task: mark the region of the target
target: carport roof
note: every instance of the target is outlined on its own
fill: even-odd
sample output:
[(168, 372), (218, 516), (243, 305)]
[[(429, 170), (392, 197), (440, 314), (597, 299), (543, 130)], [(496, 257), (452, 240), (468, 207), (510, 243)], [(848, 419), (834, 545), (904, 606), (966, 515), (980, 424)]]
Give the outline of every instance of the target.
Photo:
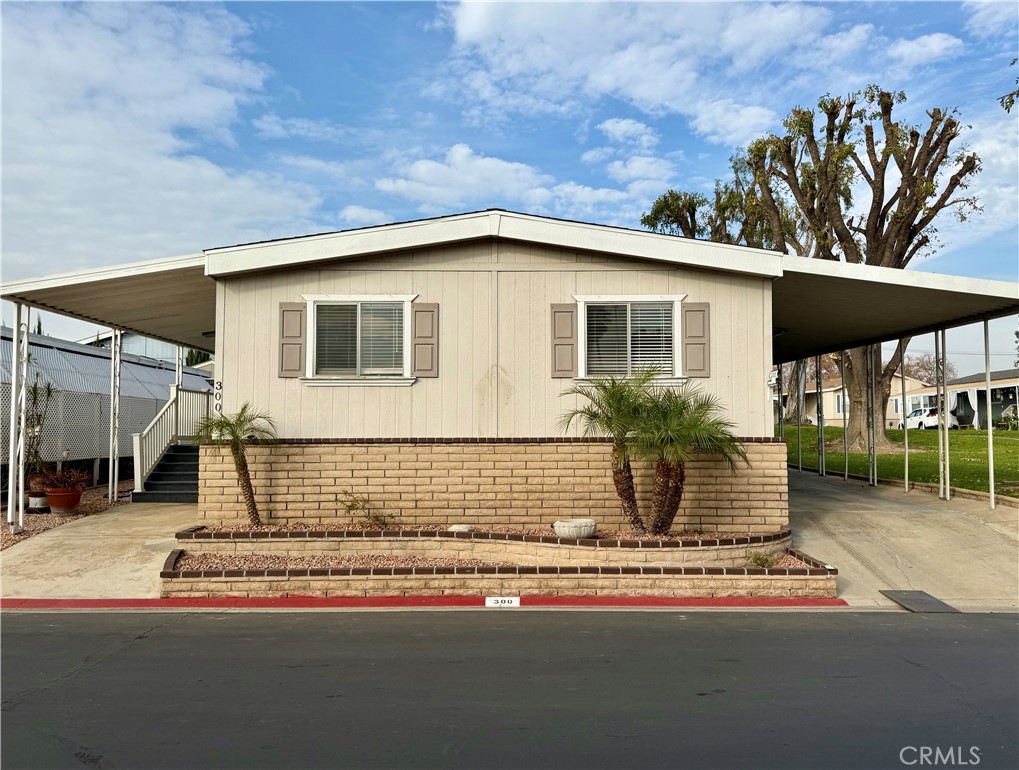
[(291, 269), (318, 262), (368, 257), (377, 254), (485, 239), (505, 239), (715, 271), (755, 275), (774, 280), (772, 304), (775, 364), (867, 343), (885, 341), (1019, 312), (1019, 288), (1017, 284), (784, 256), (777, 253), (619, 228), (499, 211), (484, 212), (216, 249), (198, 254), (7, 283), (2, 290), (3, 298), (89, 321), (204, 350), (213, 348), (216, 295), (215, 279), (256, 271)]

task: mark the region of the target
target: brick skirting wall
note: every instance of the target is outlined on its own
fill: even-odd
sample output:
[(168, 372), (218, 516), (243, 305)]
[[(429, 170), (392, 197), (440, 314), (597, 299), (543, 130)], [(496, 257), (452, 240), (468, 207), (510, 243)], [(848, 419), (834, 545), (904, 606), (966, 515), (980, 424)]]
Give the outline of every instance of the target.
[[(348, 491), (367, 499), (373, 511), (391, 517), (394, 525), (409, 528), (429, 524), (541, 528), (561, 518), (591, 517), (604, 529), (627, 529), (611, 477), (611, 445), (608, 441), (553, 438), (491, 440), (485, 439), (414, 439), (287, 440), (273, 446), (257, 445), (248, 448), (249, 465), (263, 522), (339, 526), (359, 519), (346, 512), (340, 494)], [(788, 497), (785, 443), (778, 439), (752, 438), (744, 440), (751, 465), (732, 474), (724, 463), (706, 457), (688, 463), (684, 500), (673, 528), (710, 532), (774, 532), (788, 528)], [(209, 526), (233, 526), (247, 522), (231, 456), (224, 448), (203, 446), (200, 453), (199, 515)], [(635, 468), (639, 500), (647, 507), (651, 478), (650, 467)]]
[(281, 557), (385, 555), (389, 556), (509, 562), (526, 565), (660, 567), (684, 566), (719, 567), (747, 567), (749, 554), (760, 553), (780, 557), (791, 547), (791, 533), (787, 530), (773, 534), (714, 540), (660, 541), (594, 541), (497, 533), (405, 532), (376, 531), (210, 532), (196, 528), (177, 533), (178, 547), (190, 553), (210, 553), (237, 556), (264, 554)]

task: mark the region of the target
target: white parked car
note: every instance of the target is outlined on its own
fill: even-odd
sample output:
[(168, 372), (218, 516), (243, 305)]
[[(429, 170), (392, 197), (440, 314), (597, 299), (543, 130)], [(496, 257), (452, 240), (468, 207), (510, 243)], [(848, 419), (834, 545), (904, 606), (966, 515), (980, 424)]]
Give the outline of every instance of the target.
[[(906, 426), (911, 430), (937, 429), (938, 425), (938, 407), (927, 407), (914, 410), (907, 415), (905, 419)], [(959, 423), (954, 414), (948, 413), (948, 425), (949, 429), (959, 429)], [(903, 423), (901, 420), (898, 425), (899, 429), (903, 429)]]

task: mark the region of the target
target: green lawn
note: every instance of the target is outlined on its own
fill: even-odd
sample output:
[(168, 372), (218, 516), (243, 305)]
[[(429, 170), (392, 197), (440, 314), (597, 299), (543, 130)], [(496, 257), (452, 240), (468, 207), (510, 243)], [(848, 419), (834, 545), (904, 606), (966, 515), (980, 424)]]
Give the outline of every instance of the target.
[[(949, 437), (951, 486), (988, 492), (988, 473), (987, 431), (952, 430)], [(994, 474), (997, 494), (1019, 497), (1019, 431), (995, 431), (994, 436)], [(910, 452), (909, 459), (910, 481), (938, 484), (937, 430), (910, 430), (909, 435)], [(842, 444), (843, 430), (837, 427), (825, 427), (826, 465), (828, 473), (842, 473), (845, 466)], [(892, 454), (879, 454), (877, 460), (879, 479), (904, 479), (904, 452)], [(817, 426), (802, 426), (802, 462), (804, 467), (817, 468)], [(795, 426), (785, 426), (789, 467), (797, 466), (797, 432)], [(864, 476), (868, 474), (866, 453), (849, 453), (849, 473)], [(902, 446), (904, 432), (900, 430), (887, 430), (888, 438)]]

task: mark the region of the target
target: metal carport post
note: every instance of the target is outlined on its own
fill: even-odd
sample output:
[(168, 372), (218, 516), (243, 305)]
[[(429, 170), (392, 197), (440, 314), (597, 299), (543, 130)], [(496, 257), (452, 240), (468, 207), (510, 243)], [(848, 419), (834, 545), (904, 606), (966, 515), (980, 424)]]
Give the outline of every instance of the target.
[(118, 499), (119, 475), (119, 428), (122, 336), (120, 329), (113, 329), (111, 340), (111, 375), (110, 420), (109, 465), (108, 500), (112, 503)]
[(989, 339), (989, 322), (985, 317), (983, 323), (985, 371), (985, 402), (988, 460), (988, 475), (990, 508), (994, 510), (996, 502), (995, 498), (994, 465), (993, 433), (991, 391), (991, 371)]
[[(28, 376), (29, 350), (30, 307), (15, 301), (12, 334), (11, 367), (11, 406), (9, 431), (8, 480), (8, 522), (12, 533), (16, 534), (24, 529), (25, 458), (24, 454), (26, 411), (26, 385)], [(15, 504), (18, 510), (18, 524), (14, 523)]]

